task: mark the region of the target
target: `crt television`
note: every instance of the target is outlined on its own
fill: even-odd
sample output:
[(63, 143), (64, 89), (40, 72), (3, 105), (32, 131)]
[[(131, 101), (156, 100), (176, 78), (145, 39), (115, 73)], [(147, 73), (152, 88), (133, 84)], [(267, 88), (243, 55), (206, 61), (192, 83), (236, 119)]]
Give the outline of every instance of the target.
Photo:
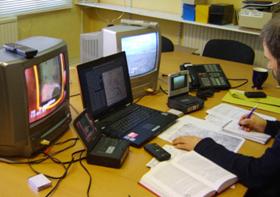
[(32, 37), (16, 42), (18, 43), (38, 50), (37, 55), (31, 59), (27, 59), (19, 55), (7, 51), (3, 48), (0, 48), (0, 121), (1, 128), (0, 131), (0, 156), (22, 156), (29, 157), (46, 147), (44, 142), (53, 142), (69, 128), (69, 124), (71, 120), (71, 116), (69, 106), (69, 69), (66, 43), (60, 39), (39, 36), (37, 37)]
[(147, 89), (150, 88), (156, 91), (157, 85), (158, 76), (160, 61), (161, 43), (161, 39), (160, 33), (157, 27), (150, 27), (147, 25), (142, 26), (138, 25), (122, 24), (108, 27), (102, 29), (103, 43), (103, 56), (111, 55), (118, 52), (125, 51), (127, 59), (128, 64), (128, 68), (131, 81), (132, 91), (134, 98), (141, 96), (145, 94)]

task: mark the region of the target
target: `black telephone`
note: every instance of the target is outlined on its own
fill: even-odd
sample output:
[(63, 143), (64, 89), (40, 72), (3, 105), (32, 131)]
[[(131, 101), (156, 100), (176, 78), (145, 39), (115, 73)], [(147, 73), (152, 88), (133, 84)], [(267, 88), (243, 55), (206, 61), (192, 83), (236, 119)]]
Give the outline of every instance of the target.
[(206, 89), (221, 90), (225, 90), (231, 88), (230, 84), (221, 67), (219, 64), (195, 64), (185, 63), (181, 65), (180, 66), (180, 70), (188, 70), (189, 72), (190, 78), (191, 80), (190, 85), (190, 89), (194, 89), (201, 90)]

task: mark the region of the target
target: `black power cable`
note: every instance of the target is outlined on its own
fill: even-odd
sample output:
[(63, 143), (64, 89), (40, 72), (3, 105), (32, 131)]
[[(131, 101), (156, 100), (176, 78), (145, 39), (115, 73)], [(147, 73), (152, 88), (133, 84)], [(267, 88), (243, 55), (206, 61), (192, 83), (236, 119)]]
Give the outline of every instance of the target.
[(244, 81), (244, 82), (236, 86), (230, 87), (233, 89), (238, 88), (248, 83), (248, 79), (242, 78), (244, 79), (240, 78), (242, 79), (229, 79), (227, 80), (238, 81)]
[(89, 195), (90, 193), (91, 185), (92, 181), (92, 177), (90, 173), (87, 168), (86, 168), (82, 162), (82, 158), (81, 160), (83, 152), (81, 152), (80, 155), (80, 161), (79, 159), (80, 164), (84, 170), (88, 175), (89, 177), (89, 181), (87, 189), (87, 197), (91, 196)]

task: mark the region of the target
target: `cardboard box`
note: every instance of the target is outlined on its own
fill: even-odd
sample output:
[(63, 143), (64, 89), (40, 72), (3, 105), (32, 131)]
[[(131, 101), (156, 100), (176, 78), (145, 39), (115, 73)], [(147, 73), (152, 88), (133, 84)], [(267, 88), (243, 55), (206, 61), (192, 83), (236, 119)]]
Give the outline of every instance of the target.
[(258, 29), (262, 29), (265, 24), (272, 18), (273, 14), (272, 12), (264, 12), (256, 10), (242, 9), (241, 9), (239, 13), (238, 25), (242, 27), (245, 27)]
[(182, 0), (182, 3), (185, 4), (193, 5), (200, 4), (206, 4), (207, 2), (207, 0)]
[(195, 10), (195, 21), (197, 22), (204, 23), (208, 23), (209, 15), (209, 5), (198, 5), (200, 4), (196, 5)]

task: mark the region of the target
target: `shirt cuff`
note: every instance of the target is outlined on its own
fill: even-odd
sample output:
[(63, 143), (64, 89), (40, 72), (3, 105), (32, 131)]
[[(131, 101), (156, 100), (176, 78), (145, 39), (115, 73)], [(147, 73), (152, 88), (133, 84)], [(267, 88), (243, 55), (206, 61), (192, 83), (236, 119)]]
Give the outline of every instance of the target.
[(209, 146), (212, 146), (212, 144), (216, 144), (216, 143), (213, 139), (209, 138), (205, 138), (203, 139), (195, 146), (194, 150), (198, 153), (202, 154), (207, 151)]
[(270, 135), (274, 137), (276, 135), (280, 132), (279, 129), (280, 131), (280, 122), (278, 121), (271, 121), (267, 120), (267, 124), (265, 129), (265, 133)]

